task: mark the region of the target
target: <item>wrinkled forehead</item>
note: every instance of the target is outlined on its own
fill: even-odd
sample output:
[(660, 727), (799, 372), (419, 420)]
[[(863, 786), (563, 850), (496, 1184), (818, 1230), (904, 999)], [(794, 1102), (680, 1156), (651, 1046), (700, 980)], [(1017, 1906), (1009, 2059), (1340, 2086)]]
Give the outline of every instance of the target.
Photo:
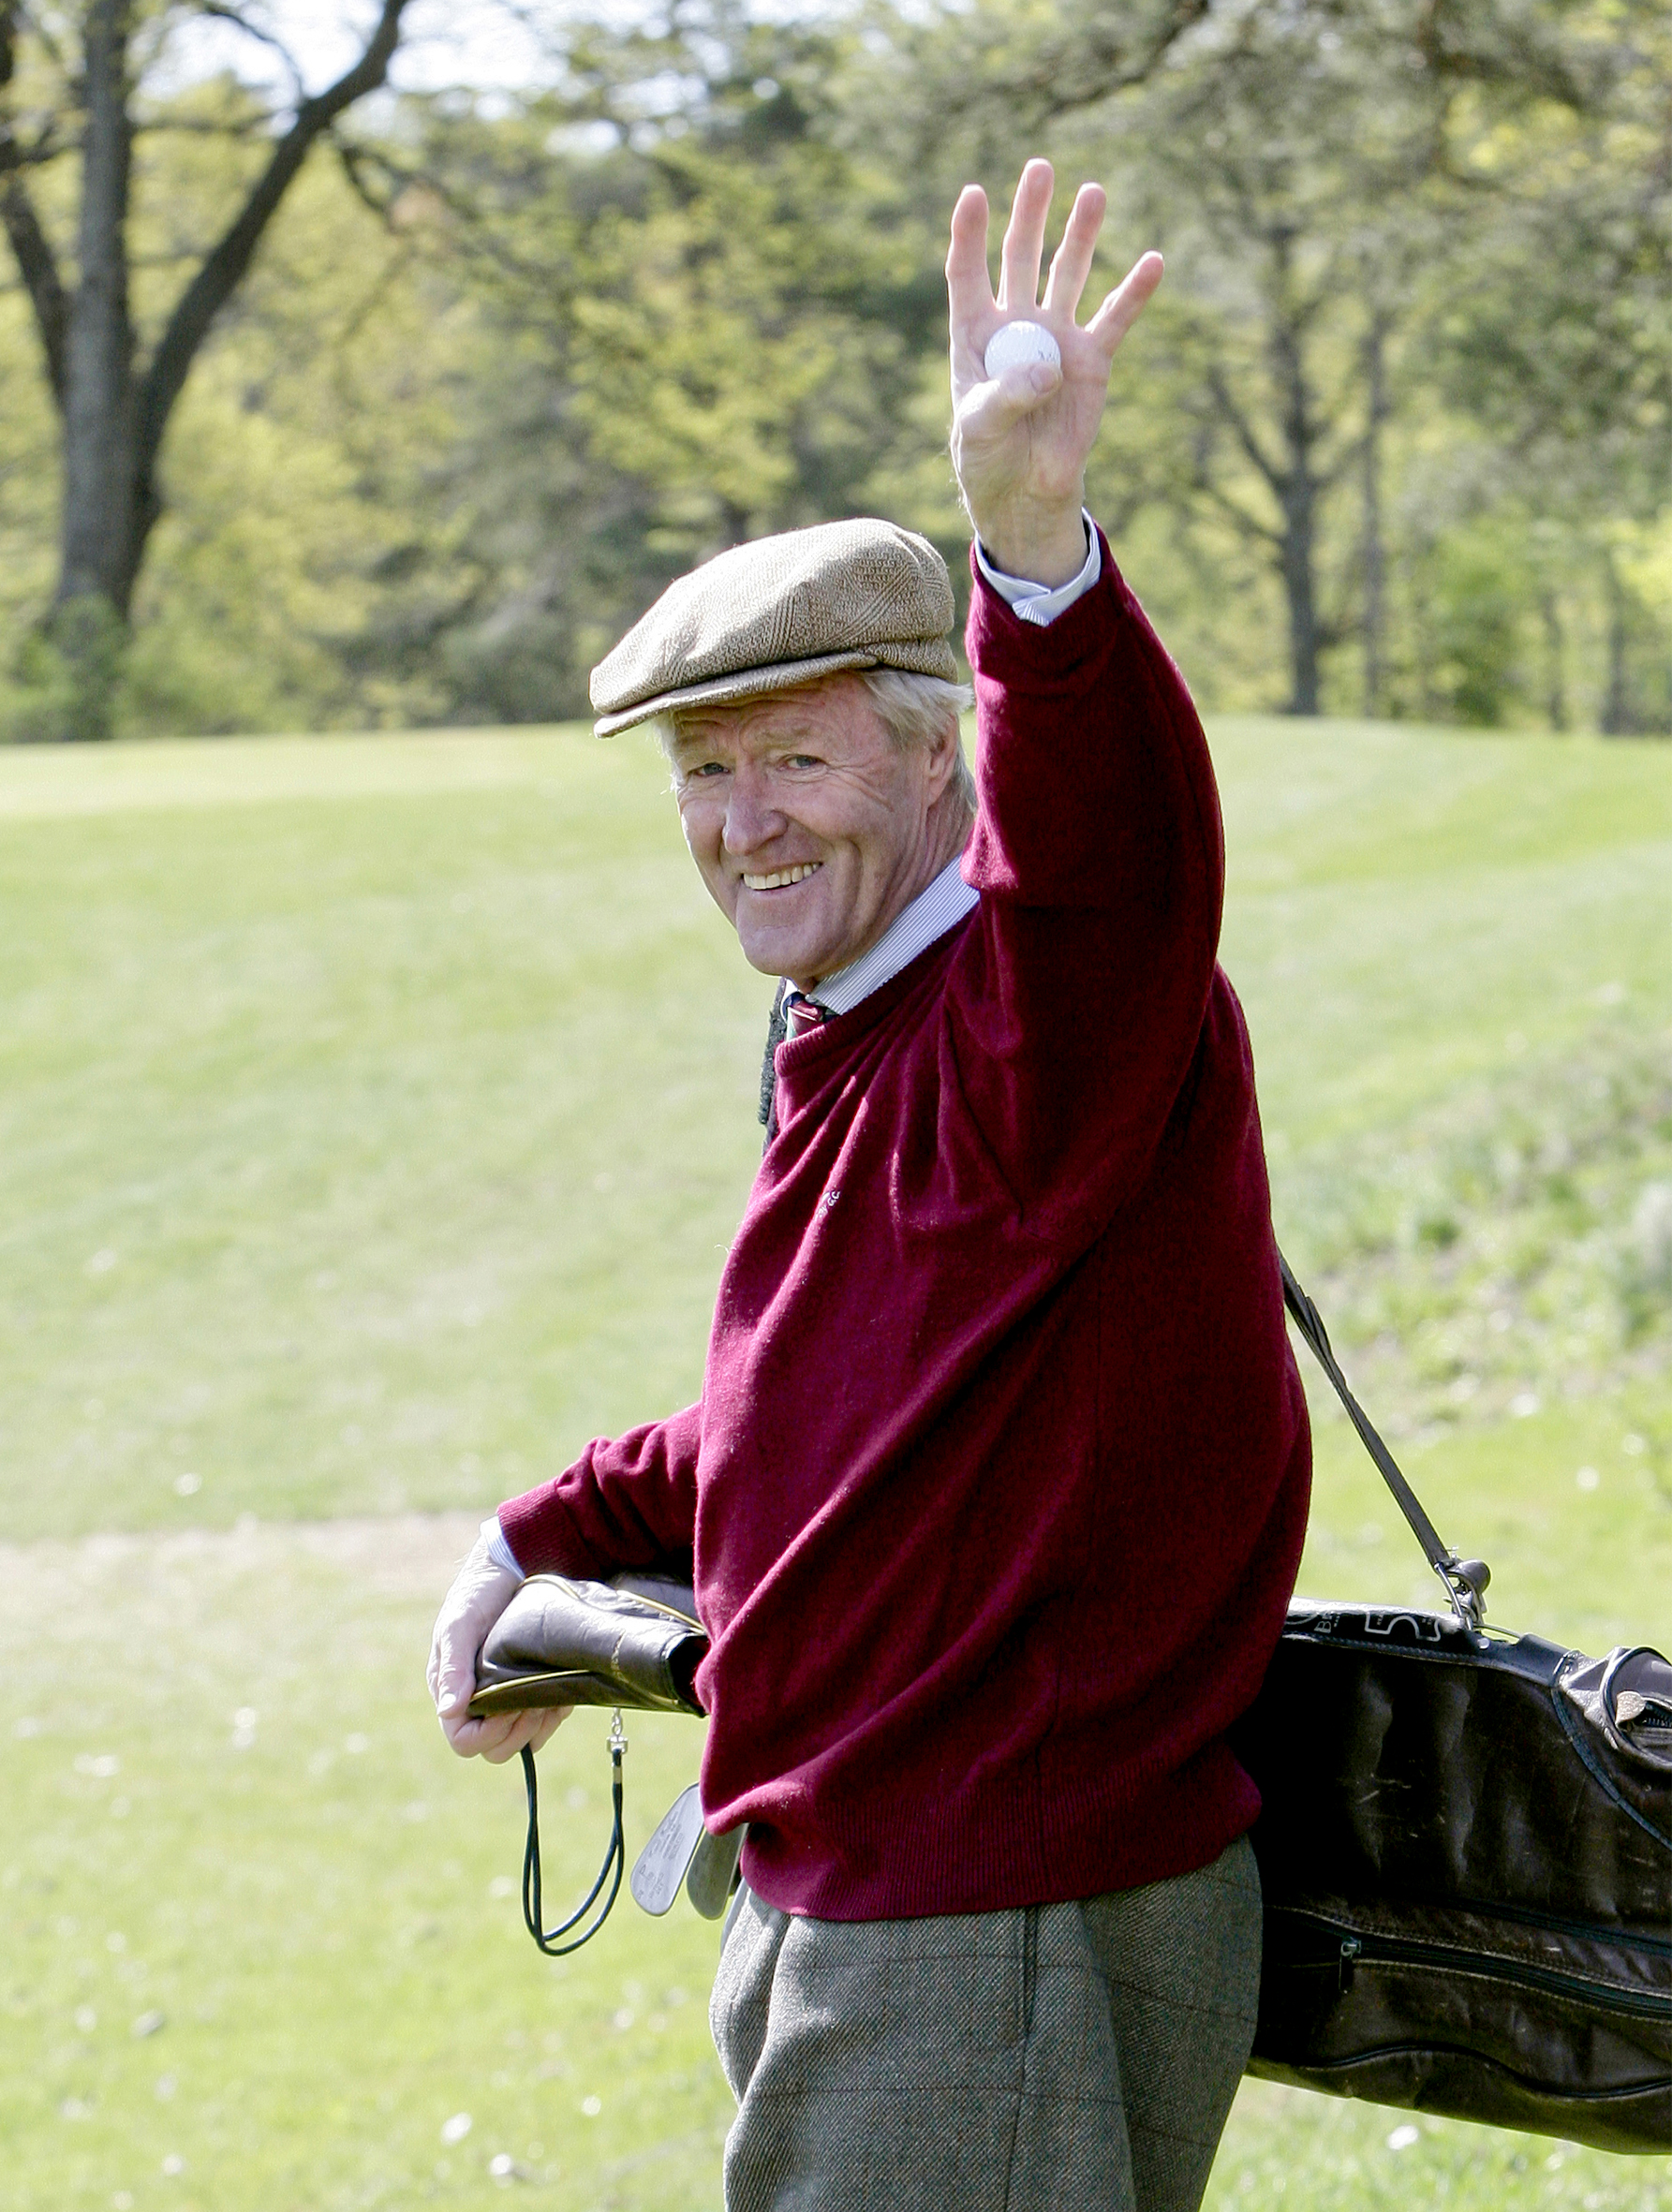
[(716, 747), (729, 750), (810, 735), (829, 740), (857, 734), (863, 722), (880, 722), (859, 678), (846, 670), (806, 685), (763, 693), (745, 700), (698, 708), (674, 715), (669, 750), (676, 763)]

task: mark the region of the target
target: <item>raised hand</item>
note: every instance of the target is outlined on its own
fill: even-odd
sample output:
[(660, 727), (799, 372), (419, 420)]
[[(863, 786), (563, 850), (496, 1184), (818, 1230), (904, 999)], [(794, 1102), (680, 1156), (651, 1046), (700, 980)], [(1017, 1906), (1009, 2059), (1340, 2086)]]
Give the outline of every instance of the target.
[[(1055, 177), (1049, 162), (1034, 158), (1023, 169), (1003, 243), (999, 295), (992, 294), (987, 261), (988, 202), (980, 186), (967, 185), (954, 207), (947, 267), (953, 399), (952, 456), (972, 524), (994, 562), (1006, 572), (1054, 586), (1071, 580), (1084, 565), (1084, 471), (1102, 417), (1115, 351), (1162, 279), (1162, 257), (1147, 252), (1083, 329), (1074, 321), (1107, 203), (1101, 185), (1082, 184), (1039, 303), (1039, 276)], [(984, 365), (985, 347), (1001, 324), (1031, 320), (1048, 329), (1060, 347), (1061, 368), (1036, 361), (989, 380)]]

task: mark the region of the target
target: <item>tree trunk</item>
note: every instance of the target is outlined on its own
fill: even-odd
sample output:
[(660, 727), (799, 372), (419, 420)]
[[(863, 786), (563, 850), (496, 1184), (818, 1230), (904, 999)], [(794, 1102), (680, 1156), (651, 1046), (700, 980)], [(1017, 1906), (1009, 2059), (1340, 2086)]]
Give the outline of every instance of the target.
[(1386, 390), (1384, 354), (1386, 324), (1380, 315), (1373, 317), (1366, 340), (1367, 421), (1362, 461), (1363, 549), (1363, 710), (1367, 718), (1377, 718), (1383, 711), (1385, 560), (1380, 507), (1380, 450), (1382, 431), (1390, 411)]
[[(1302, 333), (1280, 314), (1275, 317), (1271, 340), (1272, 373), (1278, 389), (1286, 456), (1279, 495), (1282, 513), (1280, 566), (1288, 605), (1292, 694), (1285, 712), (1295, 715), (1314, 716), (1319, 713), (1319, 630), (1315, 588), (1315, 542), (1319, 485), (1313, 470), (1317, 435), (1305, 372)], [(1287, 289), (1287, 241), (1280, 238), (1276, 244), (1280, 291)]]
[(1541, 598), (1541, 612), (1545, 632), (1546, 657), (1546, 716), (1553, 732), (1564, 732), (1569, 727), (1564, 677), (1565, 641), (1560, 604), (1553, 589), (1546, 588)]
[(1604, 569), (1608, 606), (1608, 680), (1601, 725), (1604, 735), (1629, 735), (1633, 727), (1630, 704), (1626, 594), (1610, 550), (1604, 550)]
[[(359, 58), (323, 93), (299, 100), (289, 128), (277, 139), (247, 196), (175, 303), (142, 376), (137, 372), (129, 299), (126, 229), (133, 141), (129, 48), (135, 0), (85, 0), (80, 91), (81, 189), (74, 292), (60, 277), (54, 251), (13, 160), (0, 188), (0, 216), (31, 301), (63, 429), (64, 475), (60, 574), (47, 632), (62, 664), (61, 703), (51, 711), (66, 737), (109, 736), (134, 587), (149, 536), (163, 509), (155, 478), (164, 435), (197, 355), (226, 301), (243, 281), (262, 235), (315, 142), (350, 105), (384, 83), (407, 0), (384, 0)], [(0, 89), (14, 76), (18, 7), (0, 0)], [(0, 157), (11, 143), (0, 130)]]
[(81, 201), (78, 235), (79, 280), (69, 303), (65, 361), (62, 558), (52, 628), (69, 667), (72, 700), (67, 735), (99, 738), (111, 734), (111, 686), (100, 676), (111, 657), (110, 632), (126, 626), (140, 552), (152, 517), (141, 515), (136, 498), (134, 338), (129, 311), (126, 239), (132, 137), (128, 112), (127, 52), (130, 25), (128, 0), (92, 0), (85, 22)]
[(1285, 504), (1282, 565), (1289, 616), (1291, 671), (1291, 697), (1285, 711), (1293, 715), (1314, 716), (1319, 713), (1319, 633), (1314, 589), (1314, 488), (1304, 476), (1293, 486), (1292, 496)]

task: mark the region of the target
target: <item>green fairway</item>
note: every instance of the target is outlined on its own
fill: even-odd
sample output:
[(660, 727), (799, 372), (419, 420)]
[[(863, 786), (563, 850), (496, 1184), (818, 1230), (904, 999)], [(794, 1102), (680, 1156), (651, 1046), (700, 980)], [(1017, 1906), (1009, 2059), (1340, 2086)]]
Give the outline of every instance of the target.
[[(728, 2103), (703, 2016), (716, 1934), (682, 1903), (660, 1924), (625, 1905), (598, 1944), (555, 1967), (532, 1953), (508, 1886), (521, 1855), (521, 1776), (451, 1760), (425, 1708), (422, 1670), (435, 1604), (480, 1515), (607, 1433), (694, 1395), (719, 1261), (760, 1153), (754, 1103), (769, 983), (747, 971), (684, 854), (655, 745), (558, 731), (0, 753), (0, 2132), (7, 2208), (196, 2206), (213, 2212), (483, 2202), (504, 2186), (564, 2207), (713, 2212)], [(1254, 1035), (1280, 1232), (1448, 1541), (1492, 1562), (1494, 1619), (1583, 1643), (1672, 1642), (1672, 747), (1243, 720), (1215, 728), (1231, 864), (1223, 953)], [(1217, 2167), (1210, 2205), (1354, 2207), (1398, 2196), (1591, 2212), (1666, 2212), (1667, 2168), (1440, 2122), (1389, 2146), (1403, 2115), (1248, 2086)], [(1435, 1587), (1347, 1427), (1308, 1376), (1318, 1422), (1318, 1495), (1302, 1586), (1318, 1594), (1410, 1599)], [(543, 1754), (553, 1902), (589, 1882), (604, 1837), (604, 1717), (582, 1714)], [(696, 1767), (695, 1728), (641, 1718), (628, 1760), (630, 1849)]]

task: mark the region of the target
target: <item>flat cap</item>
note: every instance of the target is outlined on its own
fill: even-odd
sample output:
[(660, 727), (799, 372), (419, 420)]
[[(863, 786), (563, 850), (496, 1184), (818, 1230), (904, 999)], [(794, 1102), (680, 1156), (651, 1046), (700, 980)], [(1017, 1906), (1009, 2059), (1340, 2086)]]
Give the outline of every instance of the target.
[(927, 539), (883, 521), (856, 518), (756, 539), (722, 553), (674, 582), (593, 671), (590, 684), (596, 735), (606, 736), (666, 712), (708, 703), (724, 703), (790, 687), (841, 670), (882, 666), (956, 681), (957, 666), (949, 639), (955, 608), (947, 566)]

